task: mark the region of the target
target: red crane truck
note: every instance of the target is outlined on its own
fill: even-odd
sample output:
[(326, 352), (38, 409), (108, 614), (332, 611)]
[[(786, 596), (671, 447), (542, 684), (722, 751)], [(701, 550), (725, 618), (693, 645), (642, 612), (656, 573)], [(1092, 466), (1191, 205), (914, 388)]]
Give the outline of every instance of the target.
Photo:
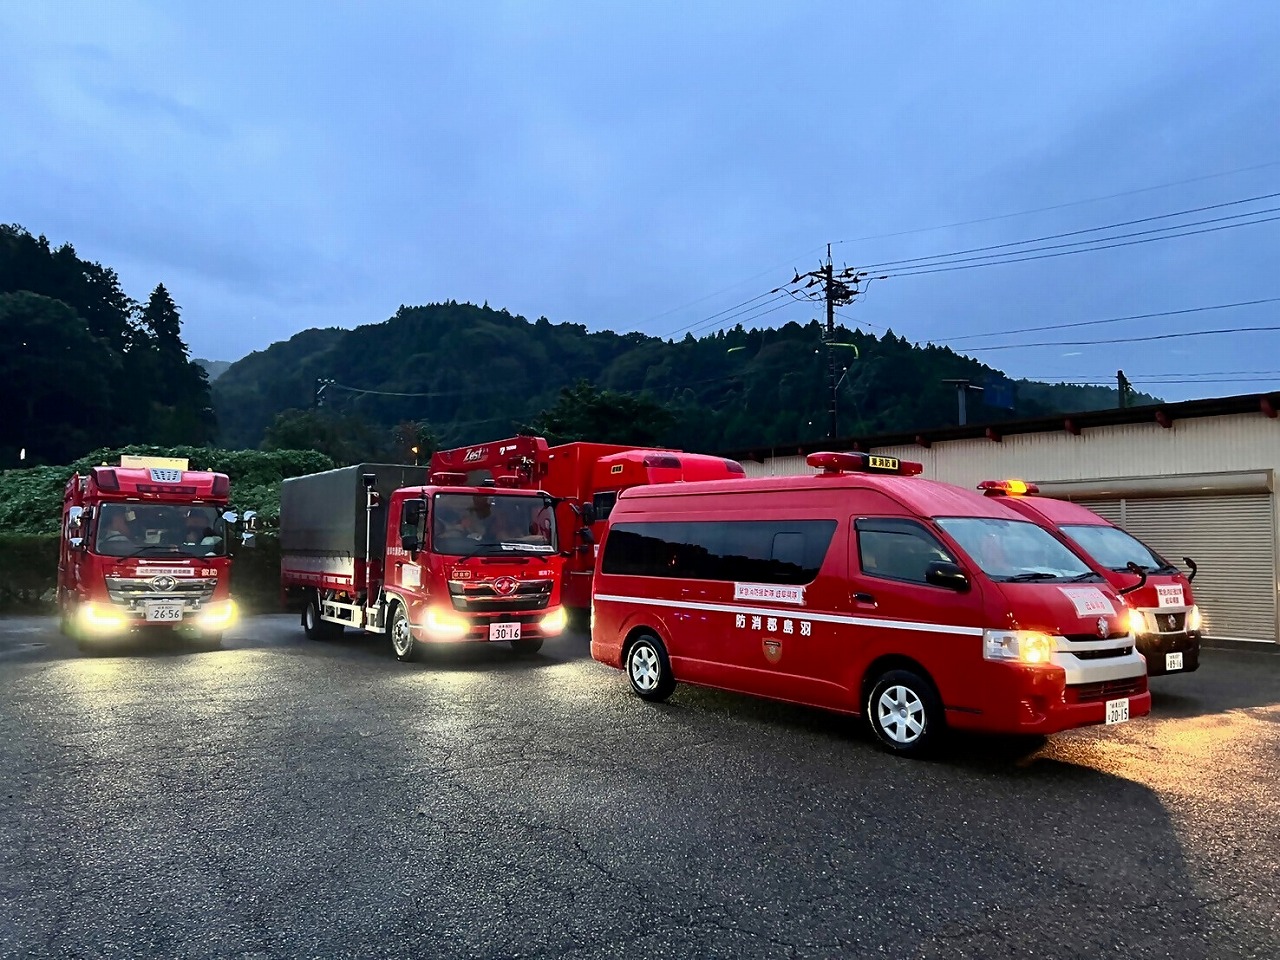
[(561, 566), (553, 501), (544, 491), (516, 489), (510, 482), (466, 485), (455, 475), (434, 476), (424, 467), (367, 463), (285, 480), (282, 485), (280, 518), (281, 584), (285, 597), (302, 599), (301, 624), (308, 638), (320, 640), (339, 636), (346, 627), (387, 636), (398, 660), (414, 660), (425, 644), (507, 641), (517, 653), (533, 653), (565, 628), (566, 618), (560, 599)]
[(590, 609), (592, 576), (595, 564), (595, 545), (602, 538), (610, 512), (621, 491), (635, 486), (672, 482), (745, 478), (745, 471), (740, 463), (720, 457), (679, 451), (590, 442), (573, 442), (552, 447), (541, 437), (519, 436), (489, 443), (440, 451), (432, 455), (432, 472), (449, 471), (472, 483), (495, 478), (511, 478), (504, 481), (526, 489), (541, 489), (552, 496), (561, 530), (576, 530), (581, 541), (566, 551), (561, 596), (566, 607), (581, 617)]
[[(186, 459), (123, 456), (118, 466), (98, 466), (69, 478), (64, 491), (58, 570), (57, 597), (61, 628), (84, 648), (97, 639), (131, 633), (150, 633), (181, 628), (215, 643), (238, 616), (230, 592), (230, 541), (241, 518), (229, 509), (230, 482), (226, 474), (191, 470)], [(246, 512), (243, 524), (252, 529), (253, 513)], [(252, 544), (252, 533), (243, 534), (246, 546)]]

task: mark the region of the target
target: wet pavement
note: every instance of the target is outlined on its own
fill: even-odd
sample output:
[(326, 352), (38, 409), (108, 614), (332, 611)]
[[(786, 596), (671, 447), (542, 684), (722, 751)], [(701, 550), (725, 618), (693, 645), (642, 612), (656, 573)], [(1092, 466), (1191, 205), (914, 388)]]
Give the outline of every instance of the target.
[(886, 756), (847, 717), (684, 686), (662, 707), (637, 700), (621, 674), (590, 661), (585, 637), (568, 634), (527, 659), (500, 648), (472, 648), (402, 665), (374, 638), (309, 643), (292, 615), (250, 618), (213, 650), (175, 640), (154, 648), (131, 644), (83, 656), (45, 618), (0, 619), (0, 957), (900, 957), (1079, 957), (1274, 958), (1280, 954), (1280, 656), (1270, 652), (1208, 650), (1199, 673), (1155, 679), (1152, 717), (1033, 742), (958, 737), (944, 759), (919, 763)]

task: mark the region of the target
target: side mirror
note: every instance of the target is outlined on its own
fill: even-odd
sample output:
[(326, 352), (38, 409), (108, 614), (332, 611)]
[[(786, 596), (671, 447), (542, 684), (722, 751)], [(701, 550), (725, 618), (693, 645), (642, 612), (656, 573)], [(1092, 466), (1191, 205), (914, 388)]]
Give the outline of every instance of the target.
[(969, 579), (962, 569), (955, 563), (944, 561), (936, 561), (929, 564), (925, 572), (925, 579), (928, 584), (960, 592), (967, 592), (970, 587)]
[(246, 510), (243, 517), (244, 523), (244, 531), (253, 532), (258, 529), (257, 522), (257, 513), (252, 510)]
[(69, 529), (79, 529), (83, 521), (84, 507), (74, 506), (69, 509), (68, 516), (68, 525)]
[(583, 503), (579, 509), (579, 514), (584, 525), (589, 526), (594, 524), (597, 519), (595, 509), (593, 503)]
[(68, 539), (71, 550), (76, 551), (82, 550), (84, 547), (84, 539), (80, 537), (72, 537)]
[(402, 549), (411, 554), (417, 553), (421, 548), (421, 542), (415, 534), (403, 534), (401, 537), (401, 543)]
[(1191, 557), (1184, 557), (1183, 561), (1191, 571), (1190, 575), (1187, 577), (1188, 583), (1193, 582), (1198, 571), (1198, 567)]
[(584, 526), (577, 532), (584, 545), (590, 545), (595, 543), (593, 534), (589, 527)]

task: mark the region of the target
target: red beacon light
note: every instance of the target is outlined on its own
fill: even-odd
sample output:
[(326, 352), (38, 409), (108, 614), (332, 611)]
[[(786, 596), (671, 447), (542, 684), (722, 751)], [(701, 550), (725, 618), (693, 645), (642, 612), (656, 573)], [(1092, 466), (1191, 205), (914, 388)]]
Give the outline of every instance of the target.
[(977, 489), (981, 490), (986, 496), (1011, 496), (1034, 495), (1039, 493), (1039, 488), (1034, 484), (1015, 479), (1007, 480), (987, 480), (979, 483)]
[(857, 452), (849, 453), (827, 452), (817, 452), (809, 455), (806, 459), (808, 465), (822, 471), (820, 475), (833, 476), (849, 473), (873, 473), (906, 476), (913, 476), (922, 473), (924, 467), (921, 463)]
[(497, 486), (503, 488), (517, 488), (520, 484), (520, 478), (512, 473), (505, 475), (501, 475), (495, 478)]
[(459, 486), (464, 484), (466, 480), (466, 474), (458, 472), (438, 472), (431, 475), (431, 483), (435, 485), (446, 486)]

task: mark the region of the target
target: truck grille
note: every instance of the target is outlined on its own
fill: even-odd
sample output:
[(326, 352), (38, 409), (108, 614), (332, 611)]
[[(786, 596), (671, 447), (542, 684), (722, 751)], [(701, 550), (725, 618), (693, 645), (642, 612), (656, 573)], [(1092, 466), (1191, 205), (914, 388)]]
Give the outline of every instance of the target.
[(107, 590), (109, 599), (114, 603), (135, 607), (145, 601), (182, 602), (187, 609), (195, 609), (212, 597), (217, 584), (217, 578), (172, 578), (173, 584), (162, 591), (156, 589), (152, 582), (153, 578), (107, 578)]
[(1131, 655), (1133, 649), (1130, 645), (1118, 648), (1072, 651), (1073, 655), (1079, 659), (1084, 660), (1091, 660), (1106, 659)]
[(1185, 631), (1186, 617), (1186, 612), (1176, 613), (1157, 613), (1149, 614), (1149, 617), (1155, 621), (1157, 631), (1161, 633), (1180, 633)]
[(518, 581), (515, 591), (505, 596), (499, 594), (493, 583), (450, 583), (451, 600), (455, 610), (474, 613), (496, 613), (511, 610), (541, 610), (548, 606), (552, 591), (553, 581), (547, 580)]
[(1146, 675), (1136, 677), (1067, 686), (1064, 695), (1067, 703), (1082, 703), (1097, 702), (1140, 694), (1146, 690)]

